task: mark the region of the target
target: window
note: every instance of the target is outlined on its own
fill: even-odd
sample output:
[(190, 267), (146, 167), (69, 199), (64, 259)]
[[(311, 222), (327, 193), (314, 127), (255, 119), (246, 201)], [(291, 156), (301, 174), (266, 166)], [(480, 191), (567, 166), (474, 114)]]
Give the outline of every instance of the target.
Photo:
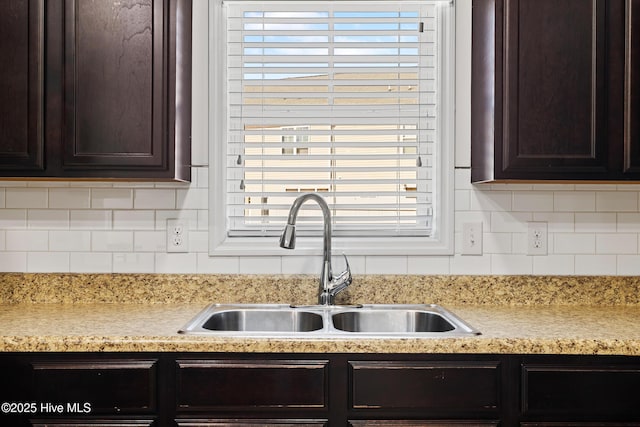
[[(213, 8), (210, 28), (217, 30), (211, 67), (214, 85), (212, 97), (218, 107), (213, 109), (215, 131), (210, 165), (218, 165), (212, 175), (212, 253), (250, 241), (252, 247), (266, 238), (271, 245), (284, 227), (292, 201), (303, 192), (320, 192), (331, 207), (334, 235), (343, 240), (345, 246), (354, 247), (350, 242), (367, 241), (364, 252), (371, 253), (371, 239), (396, 243), (402, 252), (447, 253), (452, 250), (452, 116), (453, 82), (452, 3), (444, 1), (330, 1), (226, 0)], [(322, 217), (316, 205), (305, 205), (297, 220), (300, 235), (320, 235)]]

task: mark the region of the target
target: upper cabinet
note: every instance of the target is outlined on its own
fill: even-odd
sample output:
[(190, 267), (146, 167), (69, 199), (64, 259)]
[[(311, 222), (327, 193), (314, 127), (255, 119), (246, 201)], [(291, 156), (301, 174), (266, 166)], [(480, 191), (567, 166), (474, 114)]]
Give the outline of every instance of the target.
[(191, 88), (191, 0), (60, 0), (56, 1), (30, 0), (10, 0), (12, 12), (0, 15), (0, 50), (9, 65), (1, 70), (0, 113), (0, 177), (190, 180)]
[(44, 131), (43, 122), (44, 100), (43, 88), (44, 36), (44, 0), (31, 1), (23, 0), (8, 0), (3, 3), (3, 11), (0, 15), (0, 55), (2, 62), (0, 69), (0, 169), (7, 171), (42, 171), (44, 167)]
[(625, 93), (625, 105), (624, 118), (625, 122), (624, 137), (624, 173), (640, 176), (640, 0), (628, 0), (627, 3), (625, 27), (627, 44), (626, 46)]
[(640, 180), (640, 99), (636, 87), (640, 82), (640, 73), (634, 64), (640, 54), (639, 27), (633, 23), (639, 20), (640, 0), (473, 0), (472, 61), (472, 181), (515, 180)]

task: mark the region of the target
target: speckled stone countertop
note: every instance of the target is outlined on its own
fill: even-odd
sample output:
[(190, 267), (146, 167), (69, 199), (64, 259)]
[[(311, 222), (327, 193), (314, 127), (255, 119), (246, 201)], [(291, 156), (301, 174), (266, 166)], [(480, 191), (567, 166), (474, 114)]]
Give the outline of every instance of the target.
[(269, 338), (227, 338), (180, 335), (177, 330), (209, 303), (282, 303), (311, 304), (315, 302), (316, 282), (314, 277), (300, 276), (140, 275), (0, 274), (0, 352), (57, 351), (134, 351), (237, 352), (478, 353), (640, 355), (640, 280), (634, 277), (453, 276), (375, 276), (357, 277), (354, 285), (341, 296), (340, 303), (435, 303), (445, 306), (483, 334), (475, 337), (426, 339), (336, 338), (275, 339)]

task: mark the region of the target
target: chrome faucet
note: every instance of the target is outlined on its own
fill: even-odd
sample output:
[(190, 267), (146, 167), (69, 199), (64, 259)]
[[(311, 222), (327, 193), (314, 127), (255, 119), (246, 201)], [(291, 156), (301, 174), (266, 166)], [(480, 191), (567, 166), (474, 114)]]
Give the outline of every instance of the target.
[(323, 262), (319, 285), (319, 292), (318, 303), (322, 305), (331, 305), (335, 304), (335, 298), (337, 294), (345, 289), (351, 284), (352, 280), (351, 271), (346, 257), (343, 253), (346, 265), (346, 270), (334, 277), (332, 272), (331, 261), (331, 214), (328, 206), (325, 200), (320, 196), (314, 193), (308, 193), (302, 195), (295, 199), (290, 209), (287, 224), (282, 233), (280, 240), (280, 247), (288, 249), (295, 249), (295, 227), (297, 215), (300, 208), (303, 203), (310, 199), (316, 201), (322, 210), (324, 223), (323, 246)]

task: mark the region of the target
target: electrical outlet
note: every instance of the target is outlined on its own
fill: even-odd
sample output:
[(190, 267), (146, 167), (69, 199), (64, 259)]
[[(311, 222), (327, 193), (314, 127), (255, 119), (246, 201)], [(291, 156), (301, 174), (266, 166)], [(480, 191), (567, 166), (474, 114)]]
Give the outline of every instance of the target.
[(167, 253), (183, 253), (188, 252), (188, 223), (186, 220), (176, 219), (167, 219), (167, 226), (166, 230), (167, 234)]
[(547, 222), (528, 222), (528, 229), (527, 252), (528, 255), (547, 255), (548, 251), (548, 243)]
[(482, 221), (477, 223), (463, 223), (462, 244), (462, 248), (461, 255), (482, 255), (482, 240), (483, 232)]

